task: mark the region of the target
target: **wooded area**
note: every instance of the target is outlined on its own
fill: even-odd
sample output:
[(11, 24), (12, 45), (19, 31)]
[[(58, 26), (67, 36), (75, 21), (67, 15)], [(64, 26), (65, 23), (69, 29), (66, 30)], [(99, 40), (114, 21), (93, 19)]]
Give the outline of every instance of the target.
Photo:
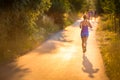
[[(5, 59), (5, 60), (16, 56), (17, 58), (18, 54), (24, 53), (27, 51), (28, 51), (33, 48), (45, 39), (45, 34), (46, 36), (48, 35), (59, 30), (64, 28), (64, 25), (70, 24), (72, 21), (72, 17), (71, 19), (63, 15), (68, 15), (72, 12), (74, 11), (78, 12), (81, 10), (82, 6), (85, 1), (81, 0), (74, 0), (74, 3), (73, 0), (33, 0), (0, 0), (0, 45), (0, 58), (1, 60)], [(47, 18), (46, 16), (47, 14)], [(44, 20), (45, 18), (45, 22)]]
[(101, 54), (102, 54), (105, 66), (107, 75), (108, 76), (110, 80), (118, 80), (120, 79), (119, 75), (120, 77), (120, 70), (117, 68), (120, 68), (119, 59), (120, 61), (120, 54), (119, 56), (120, 50), (120, 44), (119, 46), (120, 42), (120, 0), (98, 0), (98, 3), (96, 4), (97, 10), (101, 15), (100, 25), (99, 28), (101, 28), (100, 32), (99, 37), (101, 37), (100, 42), (101, 46), (100, 50), (101, 48)]
[[(0, 0), (0, 63), (6, 61), (8, 61), (17, 57), (18, 57), (23, 54), (39, 45), (41, 42), (45, 40), (47, 36), (52, 34), (53, 33), (65, 28), (65, 26), (69, 25), (75, 21), (77, 19), (79, 19), (75, 17), (78, 15), (74, 15), (74, 14), (83, 13), (87, 11), (92, 10), (96, 11), (96, 14), (101, 16), (105, 18), (102, 18), (105, 23), (107, 23), (107, 27), (104, 27), (105, 30), (109, 30), (118, 34), (119, 38), (120, 30), (120, 0)], [(119, 72), (118, 75), (120, 74)]]
[[(98, 0), (98, 2), (96, 4), (97, 9), (98, 13), (102, 13), (107, 14), (107, 17), (106, 18), (110, 20), (112, 24), (111, 28), (108, 28), (112, 30), (112, 31), (116, 31), (115, 32), (120, 34), (120, 0)], [(109, 27), (110, 27), (110, 26), (109, 25)]]

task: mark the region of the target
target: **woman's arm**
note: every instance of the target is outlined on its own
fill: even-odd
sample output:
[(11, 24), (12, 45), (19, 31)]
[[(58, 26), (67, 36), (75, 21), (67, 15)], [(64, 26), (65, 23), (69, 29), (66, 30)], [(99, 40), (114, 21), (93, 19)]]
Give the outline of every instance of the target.
[(92, 26), (90, 22), (88, 22), (88, 24), (91, 29), (91, 31), (93, 31)]
[(88, 22), (90, 28), (92, 28), (92, 26), (90, 22)]

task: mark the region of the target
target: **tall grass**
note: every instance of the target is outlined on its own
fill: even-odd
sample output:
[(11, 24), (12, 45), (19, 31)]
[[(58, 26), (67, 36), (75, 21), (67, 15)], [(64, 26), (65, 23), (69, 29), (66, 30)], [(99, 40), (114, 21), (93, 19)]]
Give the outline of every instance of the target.
[(120, 78), (120, 68), (119, 70), (120, 66), (120, 61), (119, 63), (120, 59), (120, 44), (119, 46), (120, 42), (120, 35), (119, 35), (112, 30), (112, 26), (113, 27), (110, 19), (105, 17), (106, 16), (102, 17), (101, 18), (101, 19), (99, 23), (99, 29), (98, 27), (97, 35), (99, 35), (98, 39), (100, 43), (101, 54), (102, 54), (106, 70), (106, 72), (110, 80), (119, 80)]

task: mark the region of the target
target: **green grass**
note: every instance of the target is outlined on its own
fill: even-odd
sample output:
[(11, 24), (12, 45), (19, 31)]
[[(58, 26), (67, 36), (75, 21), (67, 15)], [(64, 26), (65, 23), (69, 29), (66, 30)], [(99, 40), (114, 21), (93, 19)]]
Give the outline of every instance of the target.
[(97, 35), (99, 35), (98, 39), (100, 46), (101, 53), (103, 57), (104, 62), (106, 70), (106, 72), (110, 80), (119, 80), (120, 78), (120, 68), (119, 70), (120, 66), (120, 61), (119, 63), (120, 59), (120, 36), (117, 34), (111, 31), (112, 24), (111, 24), (109, 19), (103, 20), (102, 18), (100, 22), (99, 21), (99, 26), (97, 30)]

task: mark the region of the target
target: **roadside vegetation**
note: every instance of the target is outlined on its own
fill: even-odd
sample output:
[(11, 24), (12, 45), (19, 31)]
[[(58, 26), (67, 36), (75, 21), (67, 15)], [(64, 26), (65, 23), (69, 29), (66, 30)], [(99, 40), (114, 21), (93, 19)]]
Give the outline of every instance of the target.
[[(100, 47), (103, 58), (104, 61), (107, 74), (110, 79), (111, 80), (119, 80), (120, 78), (120, 66), (119, 62), (120, 58), (120, 30), (120, 0), (0, 0), (0, 63), (5, 63), (3, 62), (13, 60), (16, 58), (35, 48), (41, 44), (47, 37), (58, 31), (63, 29), (67, 26), (71, 24), (83, 13), (87, 11), (92, 10), (96, 11), (97, 16), (101, 14), (101, 18), (99, 24), (98, 33), (97, 33), (99, 36), (98, 40), (100, 41)], [(80, 15), (77, 14), (80, 13)]]
[(99, 15), (101, 15), (101, 19), (100, 19), (98, 31), (97, 35), (99, 36), (98, 39), (100, 43), (100, 47), (103, 58), (105, 64), (105, 68), (108, 76), (110, 80), (119, 80), (120, 78), (120, 68), (119, 70), (120, 66), (119, 62), (120, 60), (120, 44), (119, 46), (120, 42), (120, 7), (119, 3), (120, 5), (120, 0), (97, 0), (96, 4), (97, 12), (99, 12)]
[[(81, 0), (74, 0), (74, 4), (73, 1), (73, 0), (34, 0), (0, 0), (0, 63), (4, 63), (6, 61), (14, 60), (15, 58), (20, 56), (29, 51), (33, 49), (39, 45), (50, 35), (51, 35), (56, 32), (63, 29), (67, 26), (71, 24), (75, 21), (77, 17), (76, 15), (82, 8), (83, 4), (86, 0), (85, 1)], [(79, 7), (78, 5), (79, 3)]]
[(110, 80), (119, 80), (120, 78), (120, 68), (119, 70), (120, 66), (119, 62), (120, 60), (120, 44), (119, 46), (120, 42), (120, 35), (118, 33), (114, 32), (112, 28), (113, 26), (112, 22), (111, 21), (108, 16), (109, 15), (105, 15), (103, 16), (102, 16), (99, 22), (99, 25), (97, 33), (98, 37), (97, 39), (98, 39), (100, 46), (101, 54), (102, 54), (105, 66), (106, 72)]

